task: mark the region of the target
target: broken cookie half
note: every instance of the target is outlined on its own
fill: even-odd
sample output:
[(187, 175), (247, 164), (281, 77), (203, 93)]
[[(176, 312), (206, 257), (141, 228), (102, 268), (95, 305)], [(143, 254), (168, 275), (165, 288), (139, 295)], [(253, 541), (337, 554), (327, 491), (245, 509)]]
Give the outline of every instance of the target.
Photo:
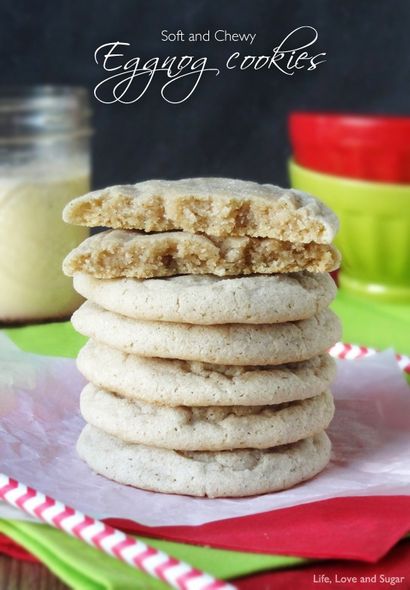
[(298, 243), (316, 242), (322, 244), (331, 244), (338, 229), (337, 216), (319, 200), (308, 194), (292, 189), (285, 189), (269, 184), (259, 184), (255, 182), (223, 178), (194, 178), (173, 181), (163, 180), (151, 180), (130, 185), (118, 185), (88, 193), (71, 201), (64, 209), (63, 217), (66, 222), (90, 227), (103, 226), (116, 229), (129, 229), (156, 232), (179, 230), (219, 237), (242, 236), (269, 238)]
[(186, 274), (210, 274), (222, 276), (297, 272), (303, 270), (314, 272), (329, 272), (339, 267), (340, 255), (336, 248), (331, 245), (314, 243), (300, 244), (268, 238), (234, 237), (220, 238), (183, 232), (167, 232), (155, 234), (145, 234), (141, 232), (122, 230), (109, 230), (90, 237), (71, 252), (66, 258), (63, 264), (63, 271), (69, 276), (82, 272), (101, 279), (124, 277), (144, 279), (154, 277), (162, 277)]

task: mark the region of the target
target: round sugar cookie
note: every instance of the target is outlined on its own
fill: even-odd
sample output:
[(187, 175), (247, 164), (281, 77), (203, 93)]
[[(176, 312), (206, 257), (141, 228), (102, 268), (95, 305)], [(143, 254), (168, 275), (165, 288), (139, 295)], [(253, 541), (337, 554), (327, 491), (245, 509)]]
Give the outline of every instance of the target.
[(86, 273), (76, 273), (73, 279), (74, 289), (84, 297), (106, 309), (135, 319), (202, 324), (247, 323), (251, 324), (276, 323), (306, 319), (329, 305), (336, 295), (336, 285), (328, 273), (318, 273), (300, 272), (291, 274), (263, 275), (229, 278), (221, 278), (214, 275), (186, 275), (160, 279), (134, 279), (130, 278), (108, 279), (98, 279)]
[(293, 486), (314, 476), (326, 466), (330, 458), (331, 445), (325, 431), (292, 444), (275, 447), (265, 450), (244, 450), (213, 452), (186, 452), (163, 449), (136, 444), (126, 443), (90, 425), (86, 425), (79, 438), (77, 445), (77, 453), (94, 471), (117, 482), (153, 491), (198, 496), (219, 497), (241, 497), (283, 490)]
[(75, 329), (82, 334), (125, 352), (151, 357), (170, 358), (199, 361), (211, 363), (237, 365), (274, 365), (305, 360), (327, 351), (341, 336), (340, 323), (335, 314), (327, 308), (309, 319), (279, 324), (264, 324), (258, 325), (232, 324), (209, 326), (164, 322), (156, 322), (132, 319), (106, 310), (87, 300), (72, 316), (72, 322)]
[(89, 340), (79, 353), (77, 359), (77, 367), (87, 380), (102, 388), (127, 398), (171, 406), (186, 405), (190, 406), (263, 405), (277, 404), (312, 397), (327, 390), (336, 374), (336, 363), (329, 354), (320, 355), (306, 361), (286, 365), (272, 366), (252, 366), (214, 365), (200, 362), (144, 357), (133, 354), (128, 354), (93, 340)]
[(334, 404), (332, 395), (329, 391), (305, 400), (277, 405), (251, 406), (192, 407), (184, 406), (170, 407), (151, 404), (138, 400), (131, 401), (99, 388), (90, 383), (82, 390), (80, 406), (82, 415), (86, 422), (109, 434), (126, 442), (177, 450), (206, 451), (216, 451), (247, 448), (264, 449), (295, 442), (313, 435), (327, 428), (334, 415)]

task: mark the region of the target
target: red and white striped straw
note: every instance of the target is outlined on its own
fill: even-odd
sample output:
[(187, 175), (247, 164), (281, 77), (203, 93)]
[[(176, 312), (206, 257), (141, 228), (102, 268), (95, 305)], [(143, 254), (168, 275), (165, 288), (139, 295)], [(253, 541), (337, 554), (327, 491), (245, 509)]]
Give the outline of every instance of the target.
[(172, 587), (181, 590), (235, 590), (234, 586), (211, 576), (161, 551), (149, 546), (143, 542), (83, 513), (49, 497), (3, 474), (0, 474), (0, 499), (32, 516), (81, 540), (99, 550), (167, 583)]
[[(367, 357), (380, 352), (380, 350), (375, 349), (353, 344), (339, 342), (329, 349), (330, 355), (336, 358), (352, 360)], [(410, 374), (410, 357), (402, 354), (396, 354), (395, 356), (401, 370), (409, 374)]]

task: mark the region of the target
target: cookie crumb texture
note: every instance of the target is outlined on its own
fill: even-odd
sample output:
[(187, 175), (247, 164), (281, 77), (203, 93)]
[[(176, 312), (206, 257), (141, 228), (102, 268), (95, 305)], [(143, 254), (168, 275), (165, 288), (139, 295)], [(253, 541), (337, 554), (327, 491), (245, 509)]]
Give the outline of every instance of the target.
[(241, 450), (216, 452), (208, 451), (191, 452), (175, 451), (142, 445), (126, 443), (88, 424), (82, 432), (77, 444), (77, 452), (95, 472), (115, 481), (147, 490), (196, 496), (221, 497), (243, 497), (283, 490), (309, 479), (324, 469), (330, 458), (331, 444), (327, 435), (323, 432), (292, 444), (261, 450)]
[(67, 256), (63, 264), (64, 273), (71, 277), (76, 273), (83, 272), (102, 279), (125, 277), (140, 278), (162, 277), (189, 274), (210, 274), (221, 276), (280, 273), (287, 273), (305, 270), (313, 272), (329, 272), (339, 267), (340, 255), (336, 248), (331, 245), (314, 243), (300, 244), (268, 238), (235, 237), (221, 238), (192, 234), (185, 232), (167, 232), (160, 234), (145, 234), (133, 231), (117, 230), (110, 230), (93, 236), (87, 239)]
[(331, 243), (338, 229), (338, 222), (334, 213), (311, 195), (292, 189), (284, 189), (273, 185), (226, 178), (195, 178), (175, 181), (152, 180), (130, 185), (118, 185), (89, 193), (70, 202), (65, 208), (63, 217), (66, 222), (90, 227), (103, 226), (119, 229), (136, 229), (148, 232), (160, 232), (174, 230), (183, 230), (194, 233), (203, 233), (220, 237), (235, 236), (269, 237), (285, 241)]

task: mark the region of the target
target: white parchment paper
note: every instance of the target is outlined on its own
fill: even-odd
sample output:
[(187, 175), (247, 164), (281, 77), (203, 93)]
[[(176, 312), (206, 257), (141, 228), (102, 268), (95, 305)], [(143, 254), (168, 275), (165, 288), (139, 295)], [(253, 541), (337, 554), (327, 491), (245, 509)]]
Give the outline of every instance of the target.
[[(117, 484), (93, 473), (76, 455), (75, 443), (83, 424), (79, 411), (79, 396), (84, 380), (78, 372), (74, 360), (39, 356), (22, 352), (6, 336), (0, 336), (0, 471), (92, 516), (100, 518), (111, 517), (130, 519), (146, 525), (195, 525), (216, 520), (256, 513), (337, 496), (410, 494), (410, 391), (392, 353), (388, 351), (363, 360), (339, 361), (337, 378), (333, 388), (336, 402), (336, 414), (329, 431), (333, 444), (332, 461), (325, 471), (312, 480), (284, 492), (243, 499), (202, 499), (148, 492)], [(9, 509), (0, 503), (0, 517), (10, 516)]]

